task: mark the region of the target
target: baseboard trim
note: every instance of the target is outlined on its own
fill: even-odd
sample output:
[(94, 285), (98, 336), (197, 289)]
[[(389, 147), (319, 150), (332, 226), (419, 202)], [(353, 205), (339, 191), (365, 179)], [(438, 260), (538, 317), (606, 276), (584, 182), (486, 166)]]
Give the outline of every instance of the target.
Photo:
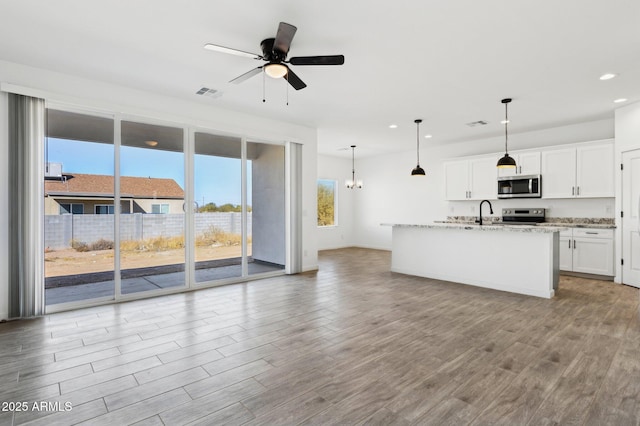
[(572, 276), (582, 278), (599, 280), (606, 281), (611, 281), (615, 282), (615, 280), (613, 276), (584, 273), (568, 271), (564, 271), (560, 270), (560, 275)]

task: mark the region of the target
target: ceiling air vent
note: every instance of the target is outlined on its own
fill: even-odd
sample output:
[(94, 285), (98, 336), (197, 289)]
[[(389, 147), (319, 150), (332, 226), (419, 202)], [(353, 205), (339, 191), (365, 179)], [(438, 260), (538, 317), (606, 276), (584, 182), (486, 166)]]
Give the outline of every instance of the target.
[(222, 96), (222, 92), (218, 91), (219, 90), (212, 89), (205, 87), (200, 88), (196, 93), (198, 95), (202, 95), (214, 98), (218, 98), (218, 97)]
[(470, 122), (465, 124), (470, 127), (483, 126), (488, 124), (488, 122), (484, 120), (477, 120), (479, 121)]

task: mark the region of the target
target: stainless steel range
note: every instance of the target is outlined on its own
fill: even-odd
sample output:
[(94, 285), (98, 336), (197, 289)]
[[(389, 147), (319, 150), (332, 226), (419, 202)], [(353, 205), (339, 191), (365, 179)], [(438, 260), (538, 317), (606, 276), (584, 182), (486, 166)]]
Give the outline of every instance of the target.
[(546, 209), (544, 208), (502, 208), (502, 222), (506, 224), (521, 224), (530, 225), (544, 222)]

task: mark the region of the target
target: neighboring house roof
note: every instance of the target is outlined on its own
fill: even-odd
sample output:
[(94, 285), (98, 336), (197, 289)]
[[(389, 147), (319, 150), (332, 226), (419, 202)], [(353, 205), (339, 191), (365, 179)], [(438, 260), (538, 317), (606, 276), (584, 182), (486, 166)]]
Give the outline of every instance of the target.
[[(114, 197), (114, 176), (73, 173), (65, 173), (62, 180), (45, 180), (45, 195), (54, 196), (104, 197)], [(174, 179), (121, 176), (120, 181), (121, 196), (125, 198), (145, 198), (184, 199), (184, 192)]]

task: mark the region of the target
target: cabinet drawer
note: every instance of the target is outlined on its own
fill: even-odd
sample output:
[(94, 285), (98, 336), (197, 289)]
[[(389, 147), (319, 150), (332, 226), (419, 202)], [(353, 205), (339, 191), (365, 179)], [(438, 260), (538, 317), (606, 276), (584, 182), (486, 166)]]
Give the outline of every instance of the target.
[(573, 228), (573, 237), (595, 238), (610, 239), (614, 238), (614, 229), (605, 229), (583, 228)]

